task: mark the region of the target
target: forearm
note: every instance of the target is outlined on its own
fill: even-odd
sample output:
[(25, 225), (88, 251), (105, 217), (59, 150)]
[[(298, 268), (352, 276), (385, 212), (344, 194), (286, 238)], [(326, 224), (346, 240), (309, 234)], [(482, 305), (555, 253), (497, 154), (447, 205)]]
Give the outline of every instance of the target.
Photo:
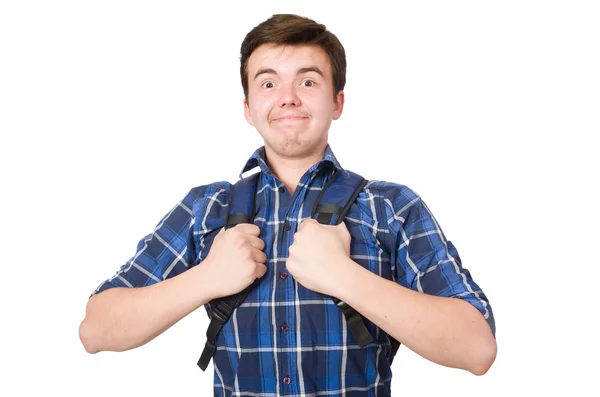
[(138, 288), (112, 288), (90, 297), (86, 309), (86, 315), (79, 328), (80, 338), (86, 350), (91, 353), (102, 351), (124, 351), (144, 345), (165, 331), (181, 319), (213, 298), (211, 279), (206, 266), (202, 263), (177, 276), (149, 286)]
[(408, 289), (372, 273), (353, 262), (346, 268), (350, 269), (344, 276), (337, 296), (396, 339), (418, 354), (432, 361), (445, 366), (464, 369), (479, 375), (484, 374), (494, 361), (496, 353), (496, 345), (494, 337), (489, 326), (480, 312), (467, 302), (460, 299), (433, 296)]

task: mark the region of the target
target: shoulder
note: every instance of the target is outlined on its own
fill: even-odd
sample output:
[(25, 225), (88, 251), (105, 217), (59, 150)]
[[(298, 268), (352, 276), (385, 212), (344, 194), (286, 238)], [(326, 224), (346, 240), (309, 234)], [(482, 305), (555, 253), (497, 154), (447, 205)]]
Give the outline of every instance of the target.
[(358, 196), (359, 201), (362, 200), (368, 200), (374, 202), (382, 201), (389, 205), (395, 206), (407, 204), (413, 201), (419, 197), (418, 193), (414, 190), (407, 186), (402, 184), (383, 180), (369, 179), (364, 178), (359, 174), (349, 170), (345, 170), (354, 178), (361, 178), (366, 179), (366, 182)]
[(230, 182), (224, 181), (219, 181), (208, 184), (196, 186), (191, 188), (187, 194), (191, 199), (196, 200), (205, 200), (215, 196), (223, 195), (227, 195), (232, 185)]
[(380, 180), (370, 180), (363, 190), (363, 196), (366, 201), (373, 201), (372, 207), (379, 210), (381, 222), (392, 234), (397, 234), (408, 228), (416, 227), (420, 224), (431, 224), (430, 220), (433, 216), (419, 193), (412, 188), (406, 185), (398, 183)]
[(414, 189), (413, 189), (405, 185), (393, 182), (378, 180), (369, 180), (365, 186), (364, 190), (369, 190), (373, 194), (398, 202), (402, 202), (404, 201), (409, 202), (420, 196)]
[(391, 212), (395, 214), (407, 211), (416, 204), (421, 203), (421, 197), (415, 190), (405, 185), (393, 182), (378, 180), (369, 180), (363, 190), (363, 194), (374, 201), (381, 201), (387, 212)]
[(182, 201), (188, 206), (191, 212), (195, 215), (202, 213), (214, 206), (215, 203), (221, 204), (218, 206), (221, 207), (227, 205), (227, 201), (232, 184), (226, 181), (218, 181), (207, 184), (195, 186), (189, 189)]

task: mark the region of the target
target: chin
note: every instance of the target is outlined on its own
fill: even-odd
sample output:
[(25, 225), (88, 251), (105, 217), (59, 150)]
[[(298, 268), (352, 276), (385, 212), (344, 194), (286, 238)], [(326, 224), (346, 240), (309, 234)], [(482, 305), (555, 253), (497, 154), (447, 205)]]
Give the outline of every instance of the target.
[(305, 157), (312, 155), (319, 145), (319, 141), (300, 141), (294, 140), (280, 143), (278, 149), (280, 152), (288, 157), (298, 158)]
[(318, 137), (314, 136), (310, 136), (310, 131), (303, 130), (301, 131), (270, 131), (269, 136), (261, 134), (267, 146), (276, 153), (281, 156), (290, 157), (304, 157), (310, 155), (325, 142), (327, 141), (327, 134)]

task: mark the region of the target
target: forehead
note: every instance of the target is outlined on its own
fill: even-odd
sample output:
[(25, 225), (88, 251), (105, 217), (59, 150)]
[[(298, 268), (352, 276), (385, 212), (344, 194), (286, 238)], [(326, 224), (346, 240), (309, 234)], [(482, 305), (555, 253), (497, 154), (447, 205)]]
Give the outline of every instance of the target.
[(248, 60), (248, 69), (249, 79), (252, 80), (254, 74), (258, 69), (265, 68), (271, 68), (280, 73), (295, 73), (298, 69), (310, 66), (317, 66), (324, 72), (326, 76), (330, 76), (330, 63), (328, 55), (317, 45), (275, 44), (263, 44), (253, 51)]

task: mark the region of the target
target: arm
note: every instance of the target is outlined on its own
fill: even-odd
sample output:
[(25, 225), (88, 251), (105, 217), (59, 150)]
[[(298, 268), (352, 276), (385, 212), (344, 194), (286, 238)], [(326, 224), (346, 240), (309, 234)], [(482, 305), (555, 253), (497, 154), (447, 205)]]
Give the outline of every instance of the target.
[[(160, 220), (154, 231), (139, 241), (135, 255), (122, 266), (113, 277), (103, 282), (92, 294), (87, 303), (85, 316), (79, 328), (79, 336), (87, 352), (94, 353), (105, 350), (122, 351), (134, 348), (144, 344), (156, 337), (193, 310), (210, 299), (210, 294), (205, 276), (205, 268), (192, 266), (196, 261), (194, 212), (198, 200), (206, 190), (192, 190)], [(199, 283), (203, 288), (198, 289), (193, 287), (194, 283)]]
[(496, 355), (496, 343), (490, 327), (480, 312), (469, 303), (460, 299), (434, 296), (412, 290), (385, 279), (365, 269), (348, 258), (349, 263), (343, 268), (348, 270), (340, 281), (341, 288), (337, 295), (342, 300), (396, 339), (418, 354), (438, 364), (467, 370), (477, 375), (483, 375), (491, 367)]
[[(141, 240), (136, 253), (113, 277), (100, 285), (89, 300), (86, 309), (86, 315), (79, 328), (80, 338), (86, 350), (91, 353), (107, 350), (122, 351), (138, 347), (152, 340), (194, 310), (214, 299), (241, 291), (266, 272), (264, 248), (264, 242), (259, 238), (260, 230), (256, 225), (239, 225), (227, 231), (222, 230), (216, 237), (207, 233), (222, 226), (222, 217), (218, 212), (212, 216), (200, 216), (204, 220), (201, 225), (195, 222), (195, 216), (211, 208), (217, 209), (228, 207), (217, 207), (209, 200), (226, 189), (208, 188), (200, 190), (193, 190), (160, 221), (154, 232)], [(199, 259), (196, 250), (197, 245), (200, 249)]]
[[(353, 265), (344, 291), (340, 291), (346, 302), (375, 323), (396, 339), (427, 359), (443, 365), (465, 369), (475, 374), (483, 374), (491, 367), (496, 355), (495, 322), (491, 307), (485, 294), (472, 278), (470, 272), (462, 266), (462, 262), (454, 245), (447, 240), (435, 218), (420, 196), (405, 186), (398, 185), (388, 191), (388, 199), (380, 214), (384, 215), (390, 232), (386, 245), (391, 254), (392, 269), (396, 276), (394, 281), (384, 280), (373, 274), (364, 274), (366, 270)], [(359, 286), (358, 277), (369, 281)], [(357, 296), (347, 296), (349, 291), (357, 291)]]
[(191, 312), (213, 299), (211, 276), (207, 275), (208, 264), (204, 262), (177, 276), (155, 284), (139, 288), (112, 288), (89, 298), (86, 309), (86, 315), (79, 328), (80, 338), (87, 352), (92, 353), (103, 351), (123, 351), (135, 348), (145, 344), (155, 338)]
[(397, 274), (394, 281), (387, 280), (351, 260), (351, 235), (343, 223), (335, 226), (321, 225), (313, 219), (304, 220), (294, 236), (294, 243), (290, 246), (286, 267), (296, 281), (311, 290), (339, 298), (396, 339), (427, 359), (443, 365), (465, 369), (475, 374), (484, 374), (494, 361), (496, 353), (495, 324), (491, 308), (486, 297), (472, 279), (468, 271), (463, 269), (457, 251), (450, 241), (446, 240), (439, 226), (425, 205), (415, 193), (407, 189), (386, 201), (392, 211), (386, 214), (390, 230), (384, 246), (391, 251), (392, 271)]

